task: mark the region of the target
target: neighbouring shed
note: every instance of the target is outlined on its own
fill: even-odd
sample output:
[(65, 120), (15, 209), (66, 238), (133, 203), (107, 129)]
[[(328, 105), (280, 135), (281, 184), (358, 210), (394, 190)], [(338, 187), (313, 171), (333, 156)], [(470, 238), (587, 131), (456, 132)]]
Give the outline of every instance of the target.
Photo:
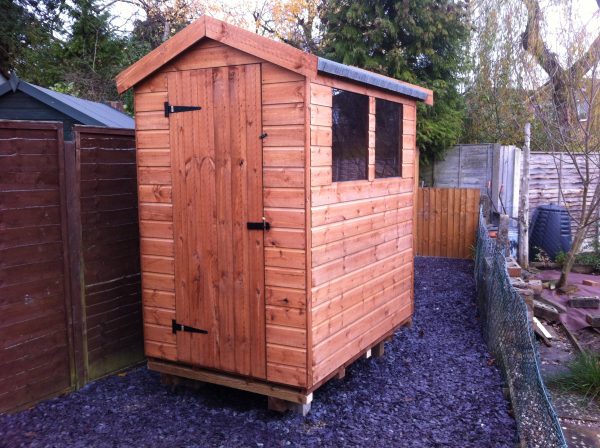
[(170, 378), (183, 377), (230, 386), (268, 395), (270, 407), (281, 408), (296, 402), (306, 412), (314, 390), (334, 375), (343, 376), (345, 367), (375, 347), (380, 354), (384, 342), (400, 326), (410, 322), (413, 311), (413, 243), (415, 180), (418, 163), (415, 147), (416, 101), (433, 102), (432, 91), (312, 55), (211, 18), (202, 17), (120, 74), (116, 80), (119, 93), (134, 87), (141, 245), (145, 350), (151, 368)]
[(64, 140), (73, 140), (73, 126), (78, 124), (113, 128), (134, 129), (134, 121), (130, 116), (105, 104), (91, 101), (58, 92), (23, 81), (13, 72), (8, 80), (0, 84), (0, 119), (13, 120), (46, 121), (63, 121)]

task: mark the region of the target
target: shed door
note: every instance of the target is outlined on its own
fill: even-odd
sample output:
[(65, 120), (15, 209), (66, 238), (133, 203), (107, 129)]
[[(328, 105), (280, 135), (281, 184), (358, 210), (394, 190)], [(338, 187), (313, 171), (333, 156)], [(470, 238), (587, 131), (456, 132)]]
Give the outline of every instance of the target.
[[(182, 362), (262, 378), (266, 377), (265, 342), (264, 276), (263, 230), (248, 230), (247, 222), (261, 222), (263, 215), (262, 186), (262, 167), (260, 65), (252, 64), (208, 69), (174, 72), (168, 74), (169, 102), (171, 106), (201, 106), (202, 110), (173, 113), (169, 117), (172, 160), (173, 209), (175, 245), (176, 337), (178, 359)], [(205, 335), (194, 330), (206, 330)]]

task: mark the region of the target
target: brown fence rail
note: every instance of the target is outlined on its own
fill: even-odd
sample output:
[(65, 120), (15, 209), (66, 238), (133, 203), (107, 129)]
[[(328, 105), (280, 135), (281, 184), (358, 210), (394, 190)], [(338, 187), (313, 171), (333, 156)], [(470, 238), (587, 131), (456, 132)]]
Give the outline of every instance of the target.
[(454, 258), (472, 258), (477, 230), (480, 195), (479, 189), (461, 188), (420, 188), (418, 192), (417, 211), (416, 254), (422, 256), (432, 256)]
[(140, 361), (143, 357), (141, 331), (139, 261), (135, 175), (135, 148), (133, 131), (86, 127), (75, 127), (75, 142), (64, 142), (62, 123), (0, 121), (0, 412), (16, 410), (50, 396), (82, 386), (85, 382)]

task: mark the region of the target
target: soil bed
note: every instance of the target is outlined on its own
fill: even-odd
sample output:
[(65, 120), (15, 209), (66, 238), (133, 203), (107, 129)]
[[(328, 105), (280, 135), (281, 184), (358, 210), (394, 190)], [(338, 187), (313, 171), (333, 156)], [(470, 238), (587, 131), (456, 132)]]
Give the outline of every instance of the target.
[(412, 328), (400, 330), (386, 346), (384, 358), (359, 361), (349, 369), (344, 380), (333, 380), (316, 392), (311, 413), (305, 418), (292, 414), (280, 415), (266, 410), (266, 398), (207, 384), (197, 391), (182, 389), (174, 391), (160, 384), (159, 376), (142, 367), (98, 381), (75, 393), (45, 402), (32, 409), (14, 415), (0, 417), (0, 440), (7, 446), (138, 447), (238, 447), (318, 446), (427, 447), (514, 447), (517, 439), (515, 422), (509, 415), (509, 405), (503, 396), (501, 376), (487, 352), (477, 317), (472, 262), (421, 257), (416, 260), (416, 312)]

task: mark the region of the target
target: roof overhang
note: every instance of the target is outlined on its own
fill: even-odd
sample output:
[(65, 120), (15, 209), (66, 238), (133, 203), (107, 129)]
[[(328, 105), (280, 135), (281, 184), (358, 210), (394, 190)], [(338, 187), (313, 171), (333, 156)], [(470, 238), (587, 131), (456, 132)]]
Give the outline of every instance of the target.
[(433, 92), (428, 89), (364, 70), (325, 59), (302, 51), (289, 45), (270, 39), (210, 17), (202, 16), (151, 52), (116, 76), (117, 91), (122, 93), (139, 83), (202, 39), (207, 38), (217, 41), (304, 76), (311, 80), (315, 79), (319, 73), (369, 85), (433, 105)]

